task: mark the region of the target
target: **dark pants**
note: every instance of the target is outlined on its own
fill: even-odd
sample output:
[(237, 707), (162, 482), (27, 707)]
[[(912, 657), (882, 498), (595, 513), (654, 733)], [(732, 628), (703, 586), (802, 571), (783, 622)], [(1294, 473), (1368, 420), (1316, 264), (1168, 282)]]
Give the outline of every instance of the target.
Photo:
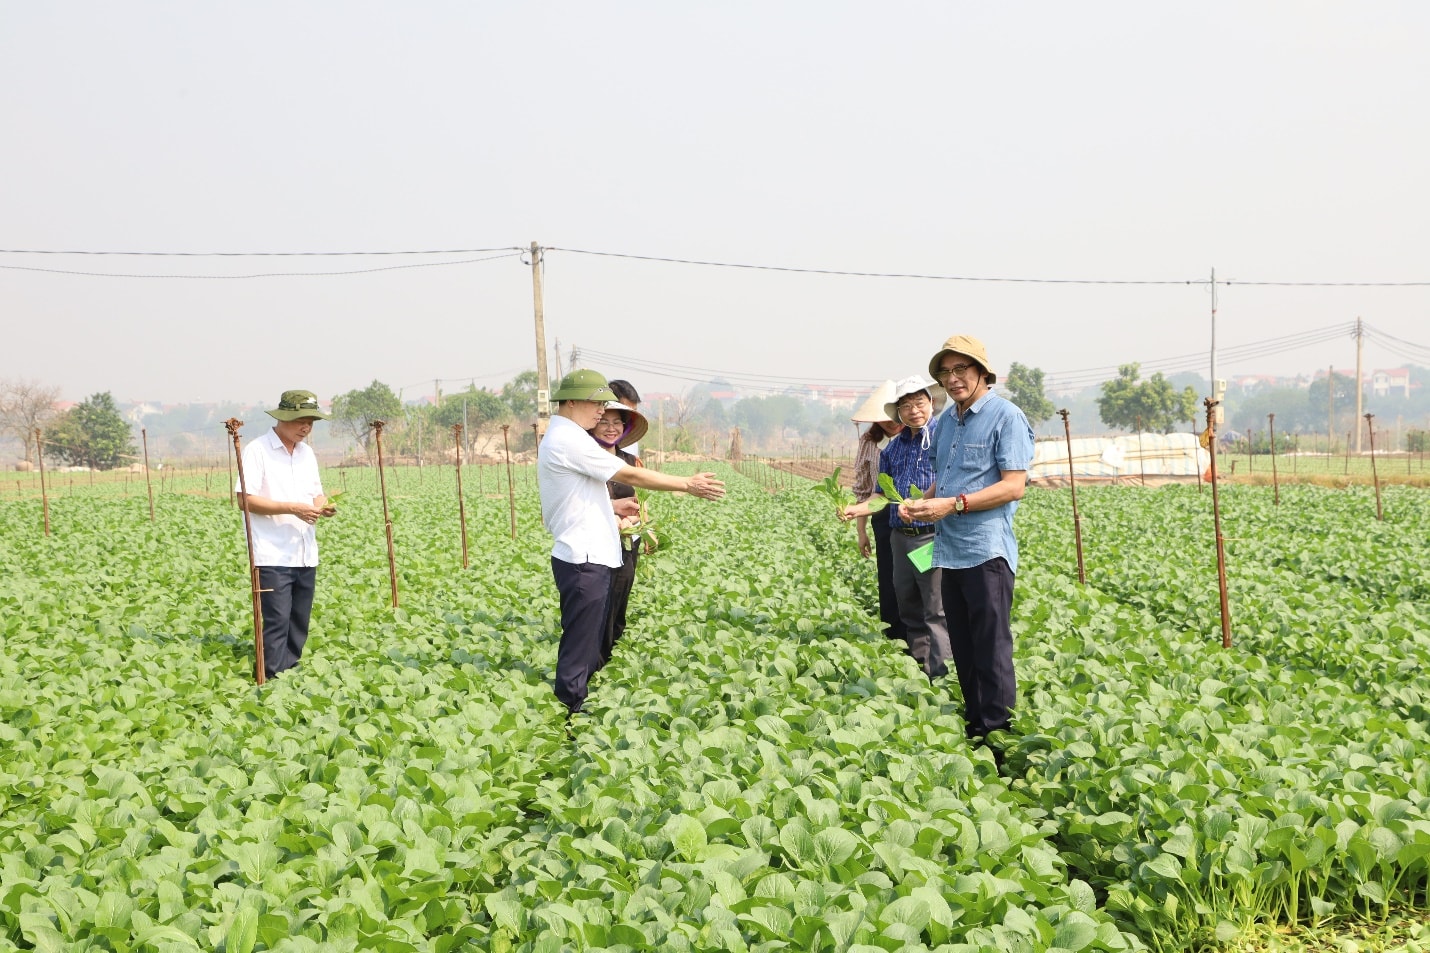
[(897, 595), (893, 579), (893, 555), (890, 543), (891, 526), (888, 520), (878, 515), (869, 518), (874, 541), (879, 601), (879, 613), (887, 637), (907, 641), (906, 631), (899, 610)]
[(553, 574), (560, 598), (562, 632), (559, 645), (554, 687), (555, 696), (572, 712), (580, 711), (587, 696), (589, 677), (600, 668), (607, 610), (610, 597), (612, 568), (592, 563), (573, 564), (553, 557), (551, 561)]
[(260, 566), (259, 571), (263, 625), (264, 663), (265, 680), (298, 665), (308, 635), (311, 611), (315, 591), (316, 567), (282, 567)]
[(942, 570), (943, 607), (947, 621), (952, 653), (965, 705), (966, 732), (970, 738), (1009, 727), (1016, 694), (1011, 627), (1014, 577), (1005, 559), (998, 557), (976, 567)]
[(908, 654), (916, 660), (930, 680), (947, 675), (947, 661), (951, 654), (941, 586), (941, 569), (936, 566), (922, 573), (908, 557), (909, 553), (934, 540), (933, 530), (909, 536), (896, 529), (891, 533), (890, 542), (893, 558), (893, 578), (904, 628)]
[(612, 571), (611, 588), (601, 655), (601, 666), (609, 662), (613, 654), (614, 647), (621, 637), (625, 629), (628, 603), (635, 579), (641, 542), (636, 539), (629, 550), (623, 550), (623, 566)]

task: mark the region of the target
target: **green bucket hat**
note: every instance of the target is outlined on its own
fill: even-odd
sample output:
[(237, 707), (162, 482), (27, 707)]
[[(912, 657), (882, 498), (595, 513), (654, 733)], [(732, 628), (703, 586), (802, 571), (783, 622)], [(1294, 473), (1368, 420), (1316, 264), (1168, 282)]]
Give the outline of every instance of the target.
[(297, 419), (310, 417), (320, 419), (329, 419), (331, 415), (320, 411), (316, 394), (306, 390), (289, 390), (282, 393), (277, 409), (265, 411), (272, 417), (280, 421), (289, 422)]
[(609, 387), (606, 378), (597, 371), (586, 369), (577, 369), (562, 378), (556, 391), (551, 395), (551, 399), (559, 402), (568, 400), (604, 402), (617, 399), (614, 393)]

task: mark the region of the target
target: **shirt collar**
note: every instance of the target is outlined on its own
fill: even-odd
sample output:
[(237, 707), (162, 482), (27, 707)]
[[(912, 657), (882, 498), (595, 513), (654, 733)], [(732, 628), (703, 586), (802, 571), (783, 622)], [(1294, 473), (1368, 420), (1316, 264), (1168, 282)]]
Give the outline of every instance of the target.
[[(967, 409), (966, 414), (975, 414), (980, 411), (990, 398), (994, 397), (994, 391), (990, 388), (984, 395), (977, 400)], [(950, 406), (949, 413), (953, 414), (961, 420), (962, 416), (958, 414), (956, 403), (950, 402)]]

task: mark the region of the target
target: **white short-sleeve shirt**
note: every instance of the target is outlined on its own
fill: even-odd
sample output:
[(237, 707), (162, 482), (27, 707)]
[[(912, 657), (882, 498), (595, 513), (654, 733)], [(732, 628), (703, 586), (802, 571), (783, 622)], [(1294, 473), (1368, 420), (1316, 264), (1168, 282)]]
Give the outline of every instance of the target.
[[(323, 493), (316, 456), (305, 442), (298, 443), (290, 454), (275, 431), (271, 429), (251, 441), (243, 449), (244, 480), (249, 494), (281, 502), (298, 502), (310, 505)], [(318, 566), (318, 549), (315, 526), (293, 515), (252, 515), (254, 562), (258, 566), (313, 567)], [(241, 491), (237, 483), (234, 490)]]
[(574, 564), (591, 563), (617, 568), (622, 565), (619, 529), (612, 507), (606, 484), (625, 464), (619, 457), (606, 451), (579, 425), (562, 416), (553, 416), (538, 451), (538, 482), (544, 525), (555, 538), (552, 554), (554, 558)]

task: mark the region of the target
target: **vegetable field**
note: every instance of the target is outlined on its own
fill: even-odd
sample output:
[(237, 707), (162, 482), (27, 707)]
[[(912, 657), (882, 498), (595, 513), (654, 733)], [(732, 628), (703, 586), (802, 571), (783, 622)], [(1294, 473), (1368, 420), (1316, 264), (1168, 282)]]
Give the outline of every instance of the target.
[(391, 609), (381, 504), (371, 474), (350, 477), (339, 517), (324, 523), (314, 633), (300, 668), (255, 688), (244, 544), (237, 512), (220, 496), (163, 494), (151, 524), (146, 500), (100, 489), (52, 499), (48, 538), (34, 498), (0, 502), (0, 950), (789, 950), (1107, 951), (1211, 948), (1261, 924), (1382, 918), (1430, 906), (1430, 496), (1389, 486), (1380, 523), (1371, 491), (1301, 488), (1223, 487), (1235, 647), (1221, 649), (1210, 496), (1191, 487), (1080, 490), (1089, 582), (1078, 587), (1068, 494), (1030, 491), (1017, 518), (1024, 552), (1014, 615), (1021, 703), (1001, 774), (988, 750), (964, 741), (955, 678), (930, 686), (913, 661), (873, 631), (874, 569), (808, 482), (774, 492), (727, 469), (731, 496), (718, 506), (665, 496), (650, 503), (666, 545), (641, 563), (628, 632), (569, 737), (551, 689), (557, 608), (534, 486), (517, 479), (518, 539), (510, 539), (506, 493), (466, 488), (472, 568), (462, 570), (453, 473), (403, 474), (392, 501), (402, 607)]

